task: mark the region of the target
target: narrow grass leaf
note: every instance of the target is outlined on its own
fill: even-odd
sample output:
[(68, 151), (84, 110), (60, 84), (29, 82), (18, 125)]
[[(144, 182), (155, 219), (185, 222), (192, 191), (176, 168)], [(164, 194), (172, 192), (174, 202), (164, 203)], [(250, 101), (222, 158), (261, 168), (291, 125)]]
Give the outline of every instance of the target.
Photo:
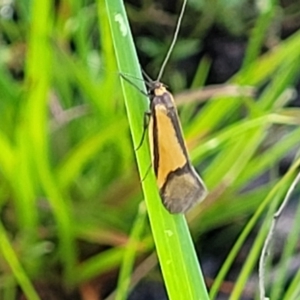
[(146, 213), (145, 204), (141, 203), (134, 223), (133, 224), (129, 239), (125, 249), (118, 280), (116, 297), (114, 298), (117, 300), (126, 300), (128, 296), (129, 292), (130, 282), (130, 277), (132, 272), (133, 266), (137, 251), (138, 243), (141, 238), (142, 233), (146, 222)]
[[(182, 300), (191, 299), (208, 299), (206, 289), (197, 258), (184, 216), (182, 215), (170, 215), (163, 206), (159, 197), (153, 172), (149, 172), (148, 176), (142, 181), (142, 185), (153, 235), (158, 255), (161, 268), (168, 293), (170, 299)], [(140, 68), (122, 1), (118, 0), (107, 0), (106, 2), (117, 60), (119, 70), (124, 74), (129, 74), (137, 78), (142, 78)], [(135, 147), (139, 144), (142, 135), (143, 123), (143, 117), (146, 110), (146, 99), (133, 87), (126, 82), (122, 81), (122, 85), (123, 89), (128, 118)], [(142, 147), (136, 152), (137, 162), (141, 178), (144, 177), (150, 165), (150, 158), (147, 143), (144, 143)], [(145, 87), (138, 79), (135, 83), (141, 90), (145, 91)]]
[(30, 280), (27, 276), (26, 273), (23, 268), (6, 234), (5, 229), (2, 224), (1, 222), (0, 225), (0, 251), (10, 267), (15, 277), (27, 298), (31, 300), (40, 300), (40, 298), (34, 288)]

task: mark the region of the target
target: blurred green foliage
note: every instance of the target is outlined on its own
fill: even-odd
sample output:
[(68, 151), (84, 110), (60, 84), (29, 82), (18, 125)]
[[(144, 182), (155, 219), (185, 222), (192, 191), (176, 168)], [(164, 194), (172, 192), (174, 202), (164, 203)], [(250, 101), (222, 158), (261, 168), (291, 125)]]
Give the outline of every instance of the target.
[[(1, 4), (0, 11), (0, 268), (0, 300), (18, 299), (19, 286), (28, 299), (42, 299), (40, 291), (43, 286), (59, 286), (67, 293), (71, 290), (79, 291), (84, 300), (84, 286), (97, 279), (105, 286), (106, 274), (116, 271), (122, 263), (126, 244), (130, 246), (136, 256), (142, 259), (154, 249), (151, 231), (147, 225), (132, 229), (135, 220), (146, 220), (138, 212), (138, 207), (143, 198), (120, 84), (106, 8), (104, 1), (28, 1)], [(260, 219), (265, 223), (245, 262), (230, 299), (240, 299), (249, 278), (255, 269), (272, 212), (283, 197), (297, 169), (297, 159), (283, 178), (278, 171), (279, 162), (288, 155), (294, 158), (299, 146), (299, 107), (288, 107), (299, 78), (300, 46), (300, 31), (296, 30), (288, 39), (281, 40), (277, 29), (280, 24), (292, 18), (289, 7), (283, 8), (275, 1), (267, 1), (265, 7), (253, 6), (248, 10), (249, 1), (215, 1), (190, 1), (182, 27), (182, 34), (164, 76), (173, 91), (190, 90), (186, 76), (178, 66), (181, 59), (198, 52), (197, 43), (215, 25), (223, 26), (233, 35), (244, 35), (249, 38), (242, 68), (227, 82), (242, 89), (238, 94), (213, 96), (200, 107), (197, 101), (180, 106), (185, 134), (193, 162), (199, 169), (210, 191), (209, 197), (187, 216), (194, 238), (198, 240), (201, 234), (228, 224), (242, 223), (245, 228), (211, 288), (211, 299), (215, 298), (226, 275), (247, 236)], [(142, 1), (141, 5), (127, 4), (129, 18), (135, 26), (140, 23), (149, 30), (136, 37), (136, 43), (152, 62), (144, 68), (155, 76), (169, 46), (181, 2), (177, 3), (173, 13), (154, 7), (152, 1)], [(295, 225), (290, 231), (280, 264), (280, 283), (270, 285), (272, 299), (297, 299), (299, 287), (296, 283), (300, 273), (296, 274), (287, 289), (283, 289), (288, 271), (286, 263), (295, 251), (299, 227)], [(198, 70), (191, 85), (193, 89), (203, 86), (210, 66), (206, 57), (197, 62)], [(248, 189), (249, 184), (264, 174), (271, 174), (267, 181)], [(146, 18), (153, 10), (166, 16), (159, 21), (155, 18)], [(242, 87), (253, 87), (258, 93), (245, 96)], [(129, 263), (135, 260), (126, 251)], [(137, 243), (132, 243), (132, 235), (138, 239)], [(262, 56), (261, 48), (267, 49)]]

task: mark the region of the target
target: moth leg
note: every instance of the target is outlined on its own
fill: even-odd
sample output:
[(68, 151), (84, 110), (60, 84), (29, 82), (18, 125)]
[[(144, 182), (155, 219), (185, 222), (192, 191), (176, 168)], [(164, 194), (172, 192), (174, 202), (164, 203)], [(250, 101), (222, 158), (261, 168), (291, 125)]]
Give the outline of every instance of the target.
[(150, 112), (145, 112), (144, 115), (144, 120), (143, 133), (140, 141), (136, 149), (134, 150), (137, 151), (138, 151), (142, 145), (145, 137), (145, 135), (149, 125), (149, 122), (151, 114)]
[(134, 87), (140, 92), (147, 97), (149, 97), (149, 94), (144, 92), (144, 91), (139, 88), (136, 84), (129, 80), (126, 76), (121, 73), (118, 74), (126, 81)]

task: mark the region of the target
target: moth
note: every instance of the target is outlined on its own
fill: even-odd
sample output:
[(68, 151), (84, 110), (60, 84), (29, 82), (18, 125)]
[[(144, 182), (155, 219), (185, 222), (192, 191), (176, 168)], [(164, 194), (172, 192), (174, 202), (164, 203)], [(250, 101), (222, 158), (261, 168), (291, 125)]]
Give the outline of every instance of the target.
[[(151, 118), (146, 126), (145, 126), (141, 142), (143, 141), (145, 131), (147, 126), (149, 127), (149, 137), (152, 159), (152, 164), (156, 178), (157, 183), (162, 201), (167, 210), (173, 214), (184, 213), (205, 198), (207, 191), (204, 183), (193, 167), (189, 158), (183, 135), (181, 126), (173, 96), (160, 81), (165, 67), (175, 45), (187, 0), (184, 0), (171, 45), (165, 58), (159, 73), (157, 80), (153, 81), (148, 75), (144, 73), (148, 81), (146, 83), (149, 88), (147, 96), (150, 98), (150, 111), (145, 114)], [(124, 79), (135, 86), (135, 85), (122, 75)]]
[(152, 158), (152, 163), (162, 201), (167, 210), (171, 213), (184, 213), (203, 199), (207, 195), (207, 190), (204, 183), (195, 170), (189, 158), (183, 135), (181, 126), (173, 96), (162, 83), (156, 81), (152, 83), (150, 90), (150, 111), (149, 136)]

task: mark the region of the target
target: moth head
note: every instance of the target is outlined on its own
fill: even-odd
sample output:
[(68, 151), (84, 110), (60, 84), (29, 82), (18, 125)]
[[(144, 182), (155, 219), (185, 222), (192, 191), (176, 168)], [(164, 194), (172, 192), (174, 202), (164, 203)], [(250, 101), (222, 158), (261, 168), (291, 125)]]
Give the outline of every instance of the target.
[(161, 95), (165, 93), (166, 91), (166, 85), (165, 85), (162, 83), (158, 81), (153, 81), (150, 85), (149, 89), (149, 93), (150, 97), (153, 97)]

